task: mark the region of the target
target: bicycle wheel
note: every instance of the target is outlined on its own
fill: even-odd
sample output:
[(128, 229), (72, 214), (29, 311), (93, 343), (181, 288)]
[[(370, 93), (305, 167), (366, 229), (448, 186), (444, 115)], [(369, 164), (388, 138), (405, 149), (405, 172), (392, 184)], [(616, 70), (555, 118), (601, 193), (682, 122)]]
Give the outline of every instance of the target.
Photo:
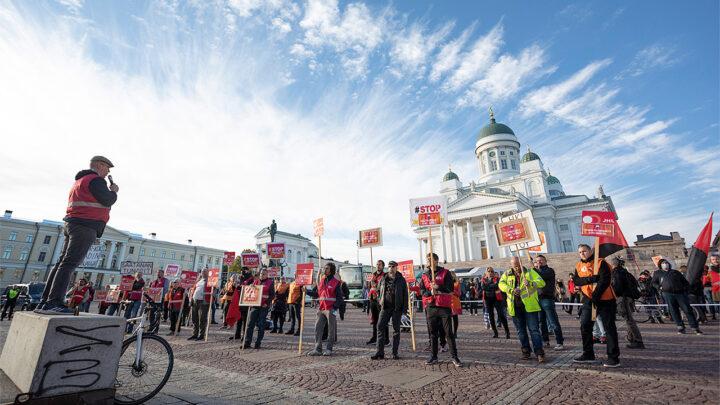
[(137, 336), (126, 339), (123, 343), (115, 385), (115, 404), (142, 404), (157, 394), (167, 382), (173, 369), (174, 357), (172, 349), (167, 341), (156, 335), (147, 335), (143, 334), (141, 360), (139, 367), (134, 365), (137, 351)]

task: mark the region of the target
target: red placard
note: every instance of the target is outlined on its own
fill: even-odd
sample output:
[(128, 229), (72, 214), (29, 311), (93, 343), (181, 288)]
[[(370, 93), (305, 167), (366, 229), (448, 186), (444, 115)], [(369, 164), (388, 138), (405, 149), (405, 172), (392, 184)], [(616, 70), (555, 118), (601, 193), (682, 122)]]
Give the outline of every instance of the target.
[(267, 268), (266, 271), (269, 279), (270, 278), (275, 278), (280, 277), (281, 272), (281, 268), (279, 267), (269, 267), (271, 268)]
[(112, 303), (118, 303), (120, 299), (121, 290), (117, 289), (109, 291), (106, 297), (105, 302)]
[(250, 268), (255, 268), (259, 267), (260, 263), (260, 255), (256, 253), (243, 253), (242, 252), (241, 257), (242, 266)]
[(616, 221), (614, 212), (604, 211), (582, 211), (581, 234), (583, 236), (600, 237), (612, 238), (615, 233)]
[(181, 268), (179, 265), (173, 264), (167, 264), (164, 272), (164, 276), (167, 278), (176, 278), (180, 272)]
[(283, 259), (285, 256), (285, 243), (267, 243), (267, 250), (268, 258), (273, 260), (278, 259)]
[(242, 290), (240, 302), (239, 306), (260, 306), (262, 302), (262, 293), (263, 285), (246, 285), (242, 287)]
[(217, 268), (213, 268), (208, 270), (208, 286), (217, 288), (218, 286), (220, 271), (221, 270)]
[(414, 269), (413, 260), (408, 260), (399, 262), (398, 263), (398, 271), (402, 274), (406, 281), (410, 282), (411, 281), (415, 281)]
[(191, 271), (182, 271), (179, 280), (179, 286), (184, 289), (188, 289), (196, 284), (198, 277), (198, 273)]
[(150, 287), (146, 289), (146, 293), (149, 298), (154, 302), (159, 303), (162, 301), (162, 294), (163, 288), (161, 287)]
[(119, 290), (122, 291), (131, 291), (134, 281), (134, 276), (130, 275), (125, 275), (121, 277), (121, 282), (119, 286)]
[(314, 235), (314, 236), (319, 237), (321, 237), (324, 233), (324, 220), (323, 218), (319, 218), (313, 221)]
[(108, 295), (108, 291), (106, 290), (96, 290), (93, 299), (93, 301), (98, 301), (100, 302), (105, 301)]
[(224, 252), (223, 260), (223, 264), (229, 266), (234, 262), (236, 256), (235, 252)]
[(512, 221), (514, 222), (502, 223), (496, 225), (500, 231), (502, 243), (509, 243), (515, 241), (527, 239), (528, 235), (523, 221)]
[(295, 278), (296, 285), (312, 285), (313, 281), (314, 263), (303, 263), (301, 264), (297, 264)]
[(371, 228), (373, 229), (361, 230), (359, 233), (359, 246), (362, 248), (371, 247), (382, 246), (382, 228)]

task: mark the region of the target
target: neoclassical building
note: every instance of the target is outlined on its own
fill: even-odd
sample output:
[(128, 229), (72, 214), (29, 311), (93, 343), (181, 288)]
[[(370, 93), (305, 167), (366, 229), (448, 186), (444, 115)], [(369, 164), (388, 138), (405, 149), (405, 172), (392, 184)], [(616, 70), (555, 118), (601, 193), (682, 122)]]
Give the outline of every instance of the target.
[[(448, 198), (448, 220), (444, 227), (433, 227), (433, 249), (445, 263), (511, 256), (508, 248), (499, 248), (493, 229), (501, 217), (528, 209), (532, 211), (538, 230), (545, 233), (548, 253), (574, 252), (578, 243), (591, 242), (591, 238), (582, 237), (580, 233), (581, 211), (586, 210), (615, 210), (611, 198), (604, 193), (600, 185), (594, 197), (566, 194), (559, 179), (546, 170), (540, 157), (528, 148), (526, 153), (521, 154), (521, 145), (513, 130), (506, 125), (496, 122), (492, 111), (489, 123), (480, 130), (475, 147), (475, 154), (479, 176), (467, 184), (462, 183), (458, 175), (451, 170), (446, 173), (441, 182), (439, 193)], [(416, 228), (421, 259), (428, 250), (428, 228)]]

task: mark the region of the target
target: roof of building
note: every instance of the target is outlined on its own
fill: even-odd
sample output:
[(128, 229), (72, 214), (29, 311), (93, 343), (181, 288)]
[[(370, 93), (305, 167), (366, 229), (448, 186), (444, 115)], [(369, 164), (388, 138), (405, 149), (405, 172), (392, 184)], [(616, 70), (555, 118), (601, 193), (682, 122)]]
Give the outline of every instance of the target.
[(456, 173), (454, 173), (450, 168), (449, 171), (444, 175), (443, 180), (444, 181), (454, 180), (458, 180), (459, 182), (459, 178)]
[(529, 146), (528, 145), (527, 152), (522, 156), (521, 160), (521, 163), (523, 163), (535, 160), (540, 160), (540, 156), (530, 150)]
[(647, 237), (645, 237), (641, 240), (638, 242), (652, 242), (667, 241), (671, 241), (673, 240), (672, 236), (667, 235), (655, 234), (654, 235)]
[(556, 177), (548, 173), (548, 177), (546, 178), (546, 182), (548, 185), (551, 184), (560, 184), (560, 180)]
[(490, 122), (481, 129), (478, 136), (478, 139), (488, 136), (499, 134), (508, 134), (515, 135), (512, 129), (506, 125), (501, 123), (497, 123), (494, 117), (494, 114), (492, 110), (490, 110)]

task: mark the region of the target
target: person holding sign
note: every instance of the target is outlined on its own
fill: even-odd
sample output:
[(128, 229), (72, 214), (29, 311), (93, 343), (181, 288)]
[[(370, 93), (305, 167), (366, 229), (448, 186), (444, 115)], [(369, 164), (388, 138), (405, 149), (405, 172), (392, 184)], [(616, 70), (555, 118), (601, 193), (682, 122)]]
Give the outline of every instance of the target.
[[(235, 334), (228, 339), (230, 340), (242, 340), (244, 331), (248, 316), (248, 306), (240, 306), (240, 318), (236, 323), (236, 327)], [(255, 279), (252, 273), (248, 267), (242, 267), (240, 277), (237, 282), (236, 289), (237, 293), (240, 294), (242, 290), (242, 286), (247, 285), (251, 285), (254, 283)]]
[(400, 340), (400, 324), (402, 315), (408, 310), (408, 292), (406, 280), (397, 270), (398, 266), (395, 261), (389, 261), (389, 270), (380, 280), (378, 287), (379, 288), (378, 301), (380, 308), (378, 327), (379, 334), (376, 353), (370, 358), (373, 360), (384, 359), (384, 344), (389, 338), (386, 334), (388, 330), (388, 323), (392, 320), (393, 331), (392, 352), (392, 357), (395, 361), (399, 359), (398, 352)]
[[(143, 296), (143, 291), (145, 283), (141, 273), (137, 272), (134, 279), (131, 290), (127, 292), (126, 298), (130, 301), (126, 308), (124, 315), (125, 319), (136, 318), (140, 309)], [(132, 323), (127, 323), (126, 333), (132, 333)]]
[(451, 308), (454, 291), (454, 281), (452, 276), (446, 268), (438, 267), (433, 271), (439, 258), (436, 253), (427, 253), (427, 271), (423, 273), (420, 285), (422, 300), (426, 313), (428, 326), (431, 333), (431, 357), (427, 360), (426, 365), (438, 364), (438, 346), (440, 334), (444, 334), (450, 350), (453, 364), (457, 367), (462, 367), (462, 363), (458, 357), (454, 331), (451, 320), (452, 316)]
[[(301, 314), (302, 286), (295, 281), (290, 283), (290, 284), (287, 302), (289, 308), (291, 325), (289, 330), (284, 334), (289, 335), (300, 336), (300, 326), (299, 326)], [(296, 321), (298, 324), (297, 332), (295, 329)]]
[[(523, 360), (529, 360), (531, 356), (530, 340), (532, 340), (532, 349), (537, 357), (538, 363), (544, 363), (544, 355), (543, 342), (539, 327), (539, 318), (541, 310), (538, 295), (538, 289), (545, 287), (545, 282), (535, 270), (526, 268), (521, 265), (519, 257), (511, 257), (511, 268), (502, 275), (498, 285), (501, 291), (507, 293), (507, 307), (516, 328), (521, 347)], [(528, 331), (530, 336), (528, 339)]]
[[(369, 296), (368, 296), (370, 304), (371, 323), (373, 328), (371, 339), (367, 343), (368, 346), (376, 343), (378, 334), (378, 330), (377, 328), (380, 310), (380, 304), (378, 300), (378, 294), (379, 290), (378, 286), (380, 281), (383, 277), (385, 264), (383, 260), (378, 260), (376, 264), (378, 269), (371, 275)], [(384, 335), (387, 338), (390, 332), (386, 329)], [(388, 341), (382, 343), (387, 344), (390, 342)]]
[(607, 351), (608, 359), (602, 364), (606, 367), (616, 367), (620, 366), (618, 339), (616, 324), (616, 315), (617, 309), (615, 295), (611, 287), (611, 271), (607, 262), (602, 258), (598, 258), (599, 265), (597, 275), (594, 274), (594, 255), (589, 245), (580, 243), (577, 250), (581, 260), (576, 263), (576, 270), (573, 276), (573, 283), (580, 288), (582, 296), (581, 318), (580, 325), (583, 348), (583, 354), (573, 360), (576, 362), (582, 363), (589, 362), (595, 362), (595, 357), (593, 345), (593, 327), (594, 323), (592, 306), (595, 305), (597, 314), (604, 326), (607, 336)]
[(187, 340), (199, 341), (204, 340), (205, 333), (207, 326), (209, 306), (211, 300), (212, 288), (208, 282), (209, 276), (209, 272), (207, 268), (201, 270), (201, 276), (197, 281), (192, 290), (191, 313), (193, 324), (193, 333)]
[(167, 290), (168, 284), (168, 280), (164, 276), (164, 272), (161, 268), (157, 273), (157, 278), (150, 283), (150, 288), (162, 288), (162, 293), (159, 301), (155, 301), (150, 296), (146, 294), (145, 297), (150, 307), (150, 324), (152, 328), (156, 326), (159, 328), (160, 317), (163, 304), (163, 298)]
[[(335, 277), (336, 267), (334, 263), (331, 262), (324, 265), (324, 276), (316, 288), (306, 290), (306, 294), (313, 298), (317, 298), (319, 303), (315, 328), (315, 349), (307, 354), (310, 356), (331, 356), (334, 343), (337, 335), (336, 330), (337, 323), (336, 318), (337, 313), (343, 301), (343, 294), (341, 288), (341, 282)], [(327, 323), (329, 326), (329, 331), (327, 341), (327, 347), (325, 351), (322, 350), (322, 342), (323, 332)]]
[(260, 349), (262, 340), (264, 336), (268, 312), (275, 295), (274, 283), (273, 280), (268, 278), (267, 270), (263, 268), (259, 273), (259, 278), (254, 280), (253, 285), (257, 285), (262, 286), (262, 297), (260, 306), (251, 306), (248, 312), (248, 322), (246, 334), (244, 342), (244, 348), (249, 348), (251, 345), (255, 326), (258, 331), (256, 343), (255, 341), (254, 349)]
[(180, 315), (181, 307), (188, 304), (187, 301), (184, 305), (182, 300), (187, 300), (184, 289), (180, 285), (178, 280), (174, 280), (171, 284), (168, 294), (167, 304), (169, 309), (170, 329), (168, 336), (174, 336), (175, 334), (180, 332), (180, 325), (178, 325)]

